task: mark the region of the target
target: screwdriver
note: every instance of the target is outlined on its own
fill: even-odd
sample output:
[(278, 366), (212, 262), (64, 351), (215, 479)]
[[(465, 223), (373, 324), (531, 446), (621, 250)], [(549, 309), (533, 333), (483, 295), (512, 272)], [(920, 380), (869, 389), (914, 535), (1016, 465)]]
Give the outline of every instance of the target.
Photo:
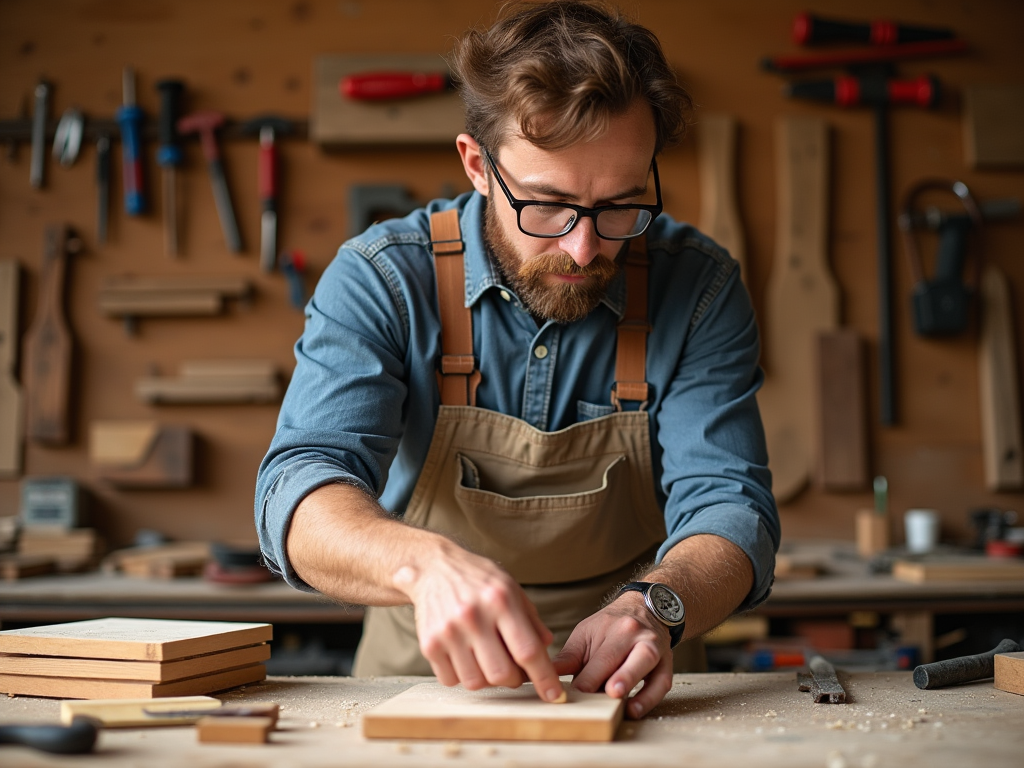
[(133, 216), (142, 214), (145, 210), (141, 148), (141, 129), (143, 118), (143, 111), (136, 105), (135, 90), (135, 76), (132, 68), (126, 67), (123, 72), (123, 104), (116, 114), (116, 118), (120, 127), (122, 143), (122, 157), (125, 209), (128, 214)]
[(159, 142), (157, 161), (162, 168), (165, 238), (165, 249), (167, 254), (173, 256), (178, 254), (178, 228), (176, 198), (176, 167), (182, 163), (183, 155), (179, 142), (179, 137), (176, 124), (179, 116), (180, 100), (184, 85), (180, 80), (160, 80), (156, 86), (161, 96), (161, 107), (158, 126)]

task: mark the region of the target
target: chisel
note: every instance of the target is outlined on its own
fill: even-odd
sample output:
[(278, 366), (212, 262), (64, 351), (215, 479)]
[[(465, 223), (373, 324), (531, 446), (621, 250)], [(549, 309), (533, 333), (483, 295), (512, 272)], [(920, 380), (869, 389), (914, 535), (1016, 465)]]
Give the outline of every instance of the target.
[(161, 107), (158, 126), (159, 142), (157, 161), (162, 168), (165, 239), (165, 250), (168, 255), (174, 256), (178, 254), (178, 233), (176, 175), (176, 167), (182, 163), (183, 155), (179, 142), (177, 123), (181, 95), (184, 87), (183, 82), (176, 80), (162, 80), (155, 85), (161, 96)]
[(44, 184), (46, 150), (45, 146), (46, 134), (46, 124), (49, 107), (49, 99), (52, 87), (46, 82), (41, 80), (36, 86), (34, 93), (35, 99), (32, 128), (30, 172), (30, 183), (33, 188), (42, 188)]
[(258, 133), (259, 142), (258, 188), (262, 211), (261, 222), (260, 266), (263, 272), (273, 272), (277, 259), (278, 221), (277, 210), (278, 174), (278, 160), (276, 142), (277, 137), (292, 132), (292, 123), (285, 119), (271, 115), (263, 115), (248, 121), (242, 127), (243, 133)]
[(143, 112), (136, 104), (134, 71), (129, 66), (123, 70), (123, 104), (115, 116), (121, 131), (123, 173), (125, 211), (134, 216), (144, 214), (145, 206), (141, 145), (141, 129), (143, 118)]

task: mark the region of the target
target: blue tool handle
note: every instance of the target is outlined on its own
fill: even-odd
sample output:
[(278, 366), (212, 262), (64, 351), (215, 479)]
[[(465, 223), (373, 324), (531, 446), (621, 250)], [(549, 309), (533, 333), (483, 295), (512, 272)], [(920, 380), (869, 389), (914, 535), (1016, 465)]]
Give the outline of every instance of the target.
[(135, 105), (125, 105), (118, 110), (116, 117), (120, 127), (122, 144), (122, 158), (125, 210), (130, 215), (139, 215), (145, 212), (141, 147), (141, 127), (143, 119), (143, 111)]

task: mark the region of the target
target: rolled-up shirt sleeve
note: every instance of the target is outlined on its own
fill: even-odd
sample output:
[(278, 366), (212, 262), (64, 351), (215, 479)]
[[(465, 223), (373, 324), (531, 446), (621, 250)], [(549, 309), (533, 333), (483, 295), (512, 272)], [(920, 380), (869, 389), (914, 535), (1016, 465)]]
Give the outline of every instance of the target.
[(324, 273), (306, 309), (305, 330), (295, 345), (296, 367), (281, 407), (274, 438), (258, 472), (255, 501), (255, 521), (265, 565), (297, 589), (313, 591), (291, 568), (285, 547), (291, 518), (300, 501), (317, 488), (332, 483), (349, 483), (376, 497), (383, 488), (403, 430), (403, 407), (407, 391), (405, 382), (406, 311), (383, 264), (343, 247)]
[(676, 543), (696, 534), (713, 534), (729, 540), (743, 550), (753, 566), (754, 585), (738, 610), (749, 610), (764, 601), (770, 592), (780, 537), (779, 517), (772, 493), (765, 438), (755, 395), (764, 378), (759, 365), (759, 340), (755, 318), (747, 292), (740, 280), (738, 267), (719, 249), (706, 256), (710, 278), (691, 318), (682, 354), (657, 415), (658, 440), (662, 453), (662, 491), (666, 496), (665, 517), (668, 536), (658, 554), (659, 562)]

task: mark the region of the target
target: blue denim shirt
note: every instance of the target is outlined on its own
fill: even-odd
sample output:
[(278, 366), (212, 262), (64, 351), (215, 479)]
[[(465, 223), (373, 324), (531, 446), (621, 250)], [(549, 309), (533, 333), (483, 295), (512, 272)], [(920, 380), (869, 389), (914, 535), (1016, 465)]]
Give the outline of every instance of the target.
[[(625, 308), (625, 279), (620, 272), (602, 301), (585, 319), (566, 325), (548, 321), (540, 328), (511, 289), (503, 285), (482, 241), (484, 198), (474, 191), (453, 201), (438, 200), (402, 219), (385, 221), (344, 244), (324, 273), (306, 309), (306, 328), (294, 347), (297, 365), (282, 405), (275, 435), (259, 470), (255, 501), (256, 526), (266, 564), (297, 588), (310, 590), (289, 565), (284, 545), (291, 516), (301, 499), (320, 486), (340, 482), (353, 484), (378, 497), (383, 507), (399, 517), (407, 505), (427, 454), (440, 402), (436, 378), (440, 333), (433, 259), (428, 249), (430, 213), (457, 205), (465, 244), (465, 304), (472, 308), (474, 348), (482, 376), (476, 405), (522, 419), (540, 430), (553, 431), (613, 412), (609, 397), (614, 378), (617, 324)], [(757, 605), (769, 594), (780, 535), (779, 519), (771, 491), (764, 435), (754, 394), (761, 384), (758, 333), (749, 297), (739, 277), (738, 265), (725, 251), (691, 227), (661, 215), (647, 230), (650, 271), (647, 372), (653, 462), (658, 500), (663, 507), (668, 537), (658, 553), (659, 561), (675, 543), (693, 534), (712, 533), (738, 544), (753, 564), (754, 586), (742, 609)]]

